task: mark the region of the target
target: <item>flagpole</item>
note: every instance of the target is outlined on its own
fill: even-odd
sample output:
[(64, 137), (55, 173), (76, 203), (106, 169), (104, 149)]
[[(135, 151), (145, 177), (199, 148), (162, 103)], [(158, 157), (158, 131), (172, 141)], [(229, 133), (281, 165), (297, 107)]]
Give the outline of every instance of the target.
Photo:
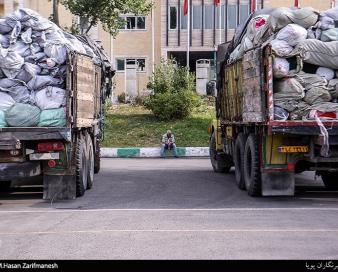
[(221, 15), (222, 11), (222, 8), (221, 10), (222, 5), (221, 4), (221, 0), (219, 3), (219, 30), (218, 28), (219, 34), (219, 44), (223, 43), (222, 42), (222, 29), (221, 22), (222, 22), (221, 18), (222, 14)]
[(187, 2), (187, 68), (189, 72), (190, 68), (189, 65), (190, 59), (189, 60), (190, 55), (189, 57), (190, 51), (190, 0), (186, 0)]

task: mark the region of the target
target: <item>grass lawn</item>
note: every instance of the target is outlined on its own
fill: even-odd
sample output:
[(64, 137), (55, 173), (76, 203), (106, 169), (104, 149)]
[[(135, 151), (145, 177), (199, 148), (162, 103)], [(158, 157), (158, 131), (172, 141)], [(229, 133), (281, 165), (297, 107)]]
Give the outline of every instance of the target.
[(189, 147), (208, 146), (209, 136), (207, 132), (208, 126), (215, 117), (215, 108), (209, 103), (205, 103), (194, 111), (192, 116), (183, 120), (169, 121), (160, 121), (155, 118), (150, 111), (141, 106), (121, 105), (115, 105), (111, 106), (106, 115), (105, 128), (105, 138), (103, 144), (104, 147), (159, 147), (162, 135), (169, 129), (174, 133), (176, 140), (177, 146), (182, 147)]

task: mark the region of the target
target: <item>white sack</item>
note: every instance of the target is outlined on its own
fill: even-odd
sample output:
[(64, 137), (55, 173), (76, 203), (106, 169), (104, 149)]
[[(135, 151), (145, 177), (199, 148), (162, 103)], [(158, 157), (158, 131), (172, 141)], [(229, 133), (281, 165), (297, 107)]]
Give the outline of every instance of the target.
[(28, 44), (31, 43), (32, 43), (32, 30), (33, 29), (29, 28), (27, 30), (21, 33), (21, 38), (23, 42)]
[(16, 52), (11, 49), (6, 49), (0, 48), (0, 67), (4, 73), (8, 78), (15, 78), (19, 72), (21, 68), (24, 63), (24, 59)]
[(13, 104), (14, 106), (15, 101), (14, 100), (11, 96), (4, 92), (1, 92), (0, 90), (0, 109), (1, 111), (5, 111), (9, 109)]
[(316, 74), (320, 76), (325, 78), (325, 79), (329, 81), (329, 80), (333, 79), (335, 75), (335, 71), (329, 68), (323, 67), (318, 67), (317, 71), (316, 69)]
[(290, 24), (286, 26), (279, 31), (276, 36), (276, 39), (285, 41), (291, 46), (295, 46), (300, 42), (306, 39), (308, 34), (306, 29), (298, 25), (294, 24)]
[(44, 50), (44, 53), (49, 57), (56, 61), (58, 64), (62, 64), (65, 63), (67, 56), (67, 50), (66, 45), (62, 44), (57, 44), (52, 41), (47, 41), (46, 46)]
[(44, 89), (41, 90), (36, 93), (36, 105), (42, 110), (59, 108), (66, 105), (66, 102), (65, 91), (66, 90), (55, 87), (53, 87), (49, 86)]
[(282, 40), (279, 40), (275, 39), (271, 41), (270, 40), (271, 47), (272, 45), (272, 50), (280, 57), (285, 57), (289, 55), (293, 50), (293, 47), (289, 45), (286, 41)]
[(286, 77), (289, 73), (290, 69), (290, 65), (288, 61), (286, 59), (277, 57), (275, 59), (274, 57), (273, 68), (273, 74), (275, 78), (281, 78)]
[(320, 18), (319, 25), (322, 30), (327, 30), (335, 27), (335, 24), (334, 19), (330, 18), (332, 17), (326, 16), (321, 16)]
[(338, 69), (338, 41), (327, 42), (323, 42), (318, 40), (312, 39), (307, 39), (298, 44), (293, 53), (294, 54), (300, 54), (304, 62), (316, 65), (330, 68), (334, 69)]

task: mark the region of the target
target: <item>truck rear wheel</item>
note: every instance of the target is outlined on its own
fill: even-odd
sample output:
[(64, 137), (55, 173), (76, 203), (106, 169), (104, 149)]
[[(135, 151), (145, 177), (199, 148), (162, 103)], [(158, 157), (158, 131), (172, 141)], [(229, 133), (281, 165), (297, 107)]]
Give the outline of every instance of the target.
[(87, 189), (88, 189), (92, 188), (93, 184), (94, 176), (94, 156), (93, 143), (91, 138), (89, 134), (87, 134), (86, 137), (87, 156)]
[(244, 166), (244, 155), (245, 143), (246, 139), (244, 134), (243, 133), (239, 133), (235, 141), (234, 152), (235, 175), (235, 177), (236, 183), (239, 189), (244, 190), (245, 190), (245, 186), (244, 175), (243, 176), (244, 170), (243, 172)]
[(259, 142), (257, 136), (253, 134), (250, 134), (246, 142), (244, 153), (244, 174), (245, 186), (249, 195), (252, 196), (257, 196), (261, 195), (261, 174), (260, 169), (259, 146)]
[(338, 189), (337, 172), (334, 172), (324, 171), (319, 174), (321, 174), (322, 180), (324, 184), (327, 189), (336, 190)]
[(76, 196), (78, 197), (83, 196), (88, 185), (87, 181), (88, 181), (87, 158), (87, 154), (86, 141), (84, 136), (80, 135), (78, 138), (76, 152)]
[(229, 165), (227, 165), (226, 161), (218, 156), (217, 157), (216, 140), (216, 136), (214, 131), (210, 139), (209, 147), (209, 151), (210, 159), (214, 172), (223, 173), (228, 173), (230, 170), (231, 166)]

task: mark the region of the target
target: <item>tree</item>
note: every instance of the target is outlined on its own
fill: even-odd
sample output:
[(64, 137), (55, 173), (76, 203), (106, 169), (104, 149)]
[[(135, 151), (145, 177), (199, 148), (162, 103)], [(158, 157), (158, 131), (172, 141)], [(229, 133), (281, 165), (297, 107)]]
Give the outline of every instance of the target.
[(61, 0), (63, 5), (72, 13), (80, 17), (82, 21), (88, 22), (88, 26), (86, 29), (85, 33), (88, 33), (91, 28), (96, 25), (100, 22), (102, 23), (104, 29), (112, 35), (114, 36), (117, 34), (117, 30), (126, 22), (120, 17), (121, 14), (132, 13), (136, 15), (147, 15), (151, 11), (153, 4), (150, 0), (83, 0)]
[(52, 1), (52, 13), (48, 19), (52, 21), (58, 26), (60, 26), (59, 21), (59, 9), (58, 11), (60, 0), (48, 0), (49, 2)]
[(156, 64), (154, 73), (150, 81), (147, 85), (148, 88), (153, 90), (153, 94), (151, 94), (145, 102), (145, 107), (151, 110), (158, 119), (167, 120), (182, 119), (190, 115), (192, 111), (195, 107), (200, 105), (200, 99), (195, 90), (195, 78), (193, 73), (188, 72), (186, 67), (179, 67), (171, 60), (162, 60), (157, 66)]

